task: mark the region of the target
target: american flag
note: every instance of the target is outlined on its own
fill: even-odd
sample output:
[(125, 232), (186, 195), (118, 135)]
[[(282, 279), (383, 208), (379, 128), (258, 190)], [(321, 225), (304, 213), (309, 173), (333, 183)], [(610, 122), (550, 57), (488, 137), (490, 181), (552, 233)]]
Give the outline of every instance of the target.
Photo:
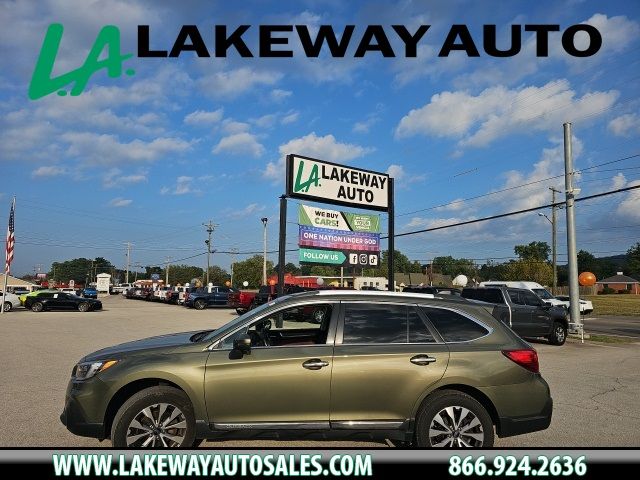
[(10, 272), (10, 266), (14, 256), (15, 236), (14, 237), (15, 217), (15, 198), (14, 198), (11, 205), (7, 235), (6, 240), (6, 254), (5, 273), (8, 275)]

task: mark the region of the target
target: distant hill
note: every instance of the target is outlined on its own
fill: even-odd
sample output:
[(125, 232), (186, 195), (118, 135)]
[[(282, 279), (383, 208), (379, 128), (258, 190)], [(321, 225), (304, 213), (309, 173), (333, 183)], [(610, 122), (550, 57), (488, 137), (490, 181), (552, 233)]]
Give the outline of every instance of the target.
[(609, 261), (614, 264), (618, 267), (624, 267), (626, 264), (628, 259), (626, 254), (618, 254), (618, 255), (602, 257), (597, 257), (599, 261), (600, 260), (604, 260)]

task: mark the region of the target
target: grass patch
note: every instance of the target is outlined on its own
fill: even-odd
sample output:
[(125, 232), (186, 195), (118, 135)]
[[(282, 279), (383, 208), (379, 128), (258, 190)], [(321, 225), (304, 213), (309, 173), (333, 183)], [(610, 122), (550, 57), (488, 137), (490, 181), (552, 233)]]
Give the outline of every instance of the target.
[(615, 336), (599, 335), (590, 334), (589, 342), (590, 341), (605, 343), (619, 344), (632, 343), (639, 341), (637, 338)]
[(593, 315), (611, 315), (634, 316), (640, 316), (640, 295), (620, 294), (614, 294), (610, 295), (599, 295), (582, 297), (593, 302), (594, 309)]

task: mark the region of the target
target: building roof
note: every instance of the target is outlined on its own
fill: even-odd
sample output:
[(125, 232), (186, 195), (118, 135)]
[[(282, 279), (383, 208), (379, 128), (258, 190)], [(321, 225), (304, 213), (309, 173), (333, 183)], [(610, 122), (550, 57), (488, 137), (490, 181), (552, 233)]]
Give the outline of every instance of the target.
[(640, 283), (640, 281), (628, 276), (620, 274), (618, 274), (596, 282), (598, 284), (602, 284), (606, 283), (609, 284), (620, 283), (618, 284), (630, 283), (634, 284)]
[[(8, 275), (7, 286), (14, 287), (22, 286), (25, 287), (30, 287), (37, 286), (37, 284)], [(0, 273), (0, 288), (4, 287), (5, 275), (6, 274)]]

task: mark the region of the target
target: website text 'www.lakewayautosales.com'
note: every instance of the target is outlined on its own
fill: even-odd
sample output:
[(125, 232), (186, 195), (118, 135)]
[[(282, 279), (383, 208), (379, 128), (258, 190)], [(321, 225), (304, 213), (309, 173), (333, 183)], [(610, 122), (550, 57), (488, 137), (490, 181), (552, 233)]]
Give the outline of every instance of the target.
[(346, 455), (338, 454), (330, 456), (327, 461), (323, 461), (323, 456), (318, 454), (181, 454), (158, 453), (152, 454), (115, 455), (111, 454), (52, 454), (52, 460), (55, 475), (60, 477), (71, 476), (190, 476), (282, 476), (372, 476), (371, 456), (362, 454)]

